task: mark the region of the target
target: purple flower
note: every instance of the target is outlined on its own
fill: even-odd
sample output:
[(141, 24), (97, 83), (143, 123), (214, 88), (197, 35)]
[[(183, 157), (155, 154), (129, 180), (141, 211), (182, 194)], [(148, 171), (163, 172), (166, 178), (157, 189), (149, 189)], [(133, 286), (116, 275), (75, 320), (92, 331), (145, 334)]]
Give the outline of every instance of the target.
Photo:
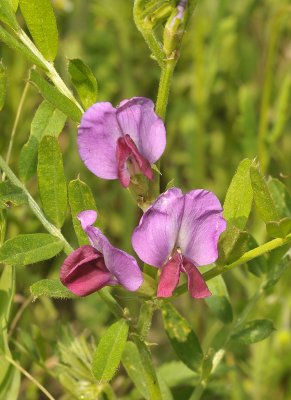
[(78, 147), (81, 158), (89, 170), (99, 177), (106, 179), (119, 179), (123, 187), (129, 187), (131, 176), (142, 173), (149, 179), (153, 179), (153, 172), (151, 168), (151, 164), (155, 163), (161, 156), (165, 148), (166, 142), (166, 137), (165, 128), (162, 120), (154, 113), (154, 105), (152, 101), (146, 98), (141, 97), (137, 97), (129, 100), (124, 100), (116, 109), (108, 102), (100, 102), (95, 104), (84, 113), (78, 132)]
[(94, 210), (82, 211), (78, 216), (83, 229), (88, 236), (91, 246), (85, 245), (77, 249), (66, 258), (61, 268), (60, 277), (61, 282), (72, 292), (78, 296), (86, 296), (98, 290), (107, 285), (116, 285), (120, 284), (130, 291), (135, 291), (141, 286), (143, 279), (139, 266), (134, 258), (125, 252), (112, 246), (108, 240), (98, 228), (91, 226), (96, 222), (97, 214)]
[(192, 297), (197, 298), (207, 297), (211, 294), (204, 280), (197, 267), (212, 263), (218, 258), (218, 251), (217, 246), (219, 237), (226, 227), (226, 223), (222, 216), (222, 207), (215, 195), (205, 190), (193, 190), (186, 194), (182, 193), (180, 189), (173, 188), (158, 197), (156, 201), (147, 210), (141, 219), (139, 225), (135, 230), (132, 237), (132, 245), (139, 257), (146, 263), (161, 269), (161, 274), (157, 293), (158, 297), (170, 297), (178, 284), (180, 273), (184, 272), (188, 278), (188, 288)]

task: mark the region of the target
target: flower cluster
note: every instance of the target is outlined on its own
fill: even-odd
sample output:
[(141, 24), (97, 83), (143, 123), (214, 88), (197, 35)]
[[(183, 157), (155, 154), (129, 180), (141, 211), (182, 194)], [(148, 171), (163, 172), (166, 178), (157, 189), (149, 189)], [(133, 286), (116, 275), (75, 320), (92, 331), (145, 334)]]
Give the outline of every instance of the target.
[[(189, 293), (194, 298), (203, 298), (212, 295), (197, 267), (215, 262), (218, 256), (217, 246), (219, 237), (226, 227), (226, 223), (222, 216), (222, 208), (220, 202), (213, 193), (203, 190), (193, 190), (185, 194), (178, 188), (172, 188), (159, 196), (145, 212), (132, 235), (132, 245), (139, 258), (146, 263), (161, 270), (157, 293), (157, 297), (170, 297), (178, 284), (181, 272), (187, 275)], [(151, 165), (159, 159), (165, 149), (166, 137), (163, 121), (155, 114), (153, 102), (145, 98), (134, 98), (122, 102), (115, 110), (110, 103), (103, 102), (93, 105), (83, 116), (78, 134), (78, 144), (80, 156), (89, 170), (99, 177), (107, 179), (119, 179), (123, 187), (128, 187), (134, 174), (142, 174), (149, 179), (153, 179), (153, 171)], [(137, 291), (142, 284), (143, 276), (135, 258), (123, 251), (114, 247), (99, 229), (93, 226), (97, 218), (97, 212), (90, 210), (79, 213), (78, 218), (84, 231), (88, 236), (91, 245), (82, 246), (68, 256), (61, 267), (61, 281), (70, 291), (79, 296), (85, 296), (107, 285), (121, 285), (129, 291)]]

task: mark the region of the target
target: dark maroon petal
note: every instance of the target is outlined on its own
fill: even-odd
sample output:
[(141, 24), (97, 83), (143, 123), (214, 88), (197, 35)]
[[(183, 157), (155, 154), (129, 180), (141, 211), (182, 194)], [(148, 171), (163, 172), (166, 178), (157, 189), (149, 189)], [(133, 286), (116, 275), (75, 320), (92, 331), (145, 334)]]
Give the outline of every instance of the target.
[(102, 254), (92, 247), (87, 245), (79, 248), (69, 255), (65, 260), (61, 268), (60, 277), (61, 282), (71, 291), (78, 296), (86, 296), (100, 289), (108, 284), (112, 284), (112, 276), (106, 267), (104, 261)]
[(205, 282), (203, 277), (198, 270), (196, 266), (189, 261), (184, 258), (183, 266), (182, 268), (187, 275), (188, 277), (188, 288), (190, 295), (194, 298), (198, 299), (207, 297), (211, 296), (211, 293), (208, 288)]
[(120, 137), (117, 141), (116, 153), (116, 157), (118, 172), (118, 177), (123, 187), (127, 188), (130, 183), (130, 176), (132, 176), (139, 173), (143, 173), (150, 181), (153, 177), (153, 172), (150, 165), (149, 161), (144, 158), (139, 152), (135, 144), (128, 134), (123, 137)]
[(181, 270), (182, 258), (180, 254), (176, 253), (162, 268), (161, 274), (158, 286), (157, 297), (167, 298), (172, 296), (173, 292), (177, 286), (179, 282), (179, 278)]

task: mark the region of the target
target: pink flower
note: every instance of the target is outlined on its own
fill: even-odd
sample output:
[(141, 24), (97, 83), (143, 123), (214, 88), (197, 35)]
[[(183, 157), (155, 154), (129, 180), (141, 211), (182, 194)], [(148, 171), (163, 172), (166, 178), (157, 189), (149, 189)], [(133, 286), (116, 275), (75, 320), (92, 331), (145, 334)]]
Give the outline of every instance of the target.
[(77, 249), (66, 258), (61, 268), (60, 275), (61, 282), (72, 292), (78, 296), (86, 296), (98, 290), (107, 285), (116, 285), (120, 284), (130, 291), (136, 291), (141, 285), (143, 281), (142, 274), (135, 258), (123, 251), (112, 246), (108, 240), (98, 228), (91, 226), (96, 222), (97, 214), (94, 210), (82, 211), (78, 216), (83, 229), (87, 234), (92, 246), (86, 245)]
[(179, 278), (181, 271), (188, 276), (188, 288), (192, 297), (197, 298), (207, 297), (211, 294), (204, 280), (197, 267), (212, 263), (219, 257), (217, 248), (219, 236), (226, 229), (226, 223), (222, 216), (222, 207), (215, 195), (205, 190), (194, 190), (184, 194), (178, 188), (173, 188), (160, 195), (154, 203), (150, 206), (142, 217), (132, 236), (132, 245), (139, 257), (146, 263), (161, 269), (161, 274), (157, 293), (158, 297), (170, 297), (179, 283)]
[(153, 179), (153, 172), (151, 168), (151, 164), (155, 163), (161, 156), (165, 148), (166, 142), (166, 134), (163, 122), (154, 112), (154, 105), (152, 101), (146, 98), (141, 97), (137, 97), (129, 100), (124, 100), (116, 109), (108, 102), (100, 102), (95, 104), (84, 113), (78, 132), (78, 147), (81, 158), (89, 170), (99, 177), (106, 179), (119, 179), (123, 187), (128, 187), (130, 183), (130, 178), (136, 174), (143, 174), (149, 179)]

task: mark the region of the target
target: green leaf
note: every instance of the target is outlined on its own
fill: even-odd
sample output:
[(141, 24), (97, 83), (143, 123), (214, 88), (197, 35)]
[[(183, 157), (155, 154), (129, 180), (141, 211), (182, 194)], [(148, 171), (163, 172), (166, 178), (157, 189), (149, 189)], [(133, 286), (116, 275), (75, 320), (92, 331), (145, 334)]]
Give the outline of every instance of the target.
[(5, 102), (7, 86), (7, 78), (6, 69), (2, 62), (0, 62), (0, 111), (3, 109)]
[(146, 384), (150, 400), (162, 400), (162, 396), (160, 387), (158, 379), (155, 368), (153, 364), (152, 357), (149, 349), (146, 343), (137, 336), (134, 336), (134, 344), (136, 345), (140, 359), (143, 369), (144, 377)]
[(172, 387), (184, 385), (194, 385), (198, 383), (199, 379), (199, 375), (193, 371), (188, 368), (185, 364), (179, 361), (172, 361), (164, 364), (158, 369), (159, 374), (161, 375), (169, 387)]
[(73, 299), (78, 297), (71, 292), (63, 285), (59, 279), (44, 279), (35, 283), (30, 287), (30, 291), (33, 297), (36, 298), (43, 296), (44, 296), (52, 298), (69, 299)]
[(203, 358), (203, 353), (198, 339), (187, 320), (182, 317), (175, 309), (170, 303), (165, 303), (161, 306), (163, 317), (165, 330), (173, 348), (180, 359), (182, 361), (191, 369), (195, 371), (199, 369), (201, 365)]
[(230, 264), (231, 263), (240, 257), (245, 253), (247, 246), (248, 233), (244, 231), (239, 230), (236, 226), (233, 225), (221, 234), (218, 244), (219, 257), (216, 263), (220, 265)]
[(38, 178), (38, 183), (41, 201), (43, 206), (44, 212), (55, 225), (60, 228), (63, 224), (65, 220), (67, 205), (67, 188), (63, 165), (62, 155), (56, 138), (52, 136), (44, 136), (40, 144), (39, 148), (37, 172)]
[(140, 356), (136, 345), (132, 341), (128, 341), (125, 346), (122, 356), (122, 363), (128, 375), (133, 382), (139, 392), (141, 396), (147, 400), (151, 400), (148, 387), (146, 378), (146, 374), (143, 363), (142, 364)]
[(12, 206), (18, 206), (24, 204), (26, 204), (28, 201), (26, 194), (17, 186), (16, 186), (9, 181), (5, 181), (0, 183), (0, 209), (4, 209), (8, 208)]
[(50, 0), (20, 0), (19, 3), (22, 14), (33, 39), (36, 45), (40, 51), (48, 61), (54, 61), (57, 54), (58, 46), (58, 34), (56, 20)]
[(286, 187), (282, 182), (277, 179), (273, 178), (272, 178), (267, 181), (268, 188), (270, 192), (272, 198), (277, 212), (280, 217), (282, 218), (287, 217), (291, 217), (291, 198), (289, 192), (288, 192)]
[(32, 63), (41, 68), (46, 72), (47, 68), (43, 63), (30, 49), (25, 46), (20, 42), (0, 25), (0, 40), (2, 41), (8, 46), (19, 53), (27, 59)]
[(69, 65), (68, 69), (71, 76), (72, 83), (73, 83), (84, 107), (87, 109), (93, 104), (97, 101), (98, 89), (97, 82), (95, 77), (91, 70), (82, 60), (78, 59), (73, 59), (69, 61)]
[(45, 99), (49, 102), (56, 108), (57, 108), (74, 121), (79, 122), (82, 114), (80, 110), (71, 100), (61, 93), (52, 85), (34, 70), (32, 70), (30, 78), (32, 83), (35, 85)]
[(10, 0), (1, 0), (0, 3), (0, 21), (4, 22), (6, 24), (11, 28), (17, 30), (19, 29), (19, 27), (14, 13), (12, 7)]
[(274, 202), (272, 198), (266, 182), (264, 178), (259, 171), (259, 167), (253, 164), (250, 169), (250, 173), (255, 203), (260, 216), (265, 223), (278, 220), (279, 218)]
[(64, 245), (60, 239), (49, 234), (41, 233), (34, 234), (24, 234), (16, 236), (16, 237), (5, 242), (0, 249), (0, 262), (10, 265), (27, 265), (52, 258), (58, 254), (63, 249)]
[(217, 276), (207, 282), (208, 287), (212, 294), (213, 295), (205, 299), (207, 304), (211, 310), (223, 323), (227, 324), (232, 322), (233, 318), (233, 314), (232, 307), (229, 301), (229, 298), (226, 286), (222, 276)]
[(97, 347), (93, 357), (92, 372), (95, 378), (101, 383), (105, 383), (110, 381), (113, 377), (119, 365), (124, 348), (127, 340), (128, 332), (129, 327), (127, 323), (124, 319), (121, 319), (115, 323), (108, 328), (105, 333), (102, 337)]
[(31, 126), (31, 130), (29, 139), (20, 152), (19, 165), (19, 171), (21, 179), (26, 182), (35, 175), (37, 168), (37, 157), (39, 145), (40, 142), (45, 135), (49, 135), (58, 137), (64, 127), (67, 117), (60, 111), (47, 101), (43, 101), (35, 113)]
[(16, 12), (18, 8), (19, 4), (19, 0), (12, 0), (12, 7), (14, 12)]
[(283, 238), (287, 236), (291, 231), (291, 217), (286, 217), (278, 221), (272, 221), (267, 223), (266, 225), (268, 234), (272, 237), (275, 238)]
[(273, 250), (269, 258), (268, 262), (267, 277), (267, 281), (264, 287), (265, 290), (272, 288), (280, 279), (287, 269), (289, 269), (291, 265), (291, 262), (289, 254), (290, 244), (288, 244), (277, 249)]
[(253, 194), (251, 182), (250, 177), (250, 167), (252, 163), (250, 159), (244, 159), (239, 165), (237, 170), (232, 180), (227, 192), (223, 208), (224, 208), (224, 216), (227, 221), (229, 226), (233, 225), (242, 230), (244, 229), (248, 220), (252, 205), (253, 198)]
[(235, 331), (231, 336), (232, 340), (246, 345), (255, 343), (263, 340), (267, 338), (275, 329), (272, 322), (268, 320), (262, 319), (264, 320), (254, 320), (244, 324), (244, 325)]
[(93, 210), (97, 211), (94, 197), (91, 190), (88, 185), (87, 185), (79, 179), (70, 181), (68, 188), (68, 195), (74, 229), (80, 246), (85, 244), (89, 244), (88, 238), (81, 227), (79, 220), (77, 219), (77, 215), (81, 212), (85, 210)]

